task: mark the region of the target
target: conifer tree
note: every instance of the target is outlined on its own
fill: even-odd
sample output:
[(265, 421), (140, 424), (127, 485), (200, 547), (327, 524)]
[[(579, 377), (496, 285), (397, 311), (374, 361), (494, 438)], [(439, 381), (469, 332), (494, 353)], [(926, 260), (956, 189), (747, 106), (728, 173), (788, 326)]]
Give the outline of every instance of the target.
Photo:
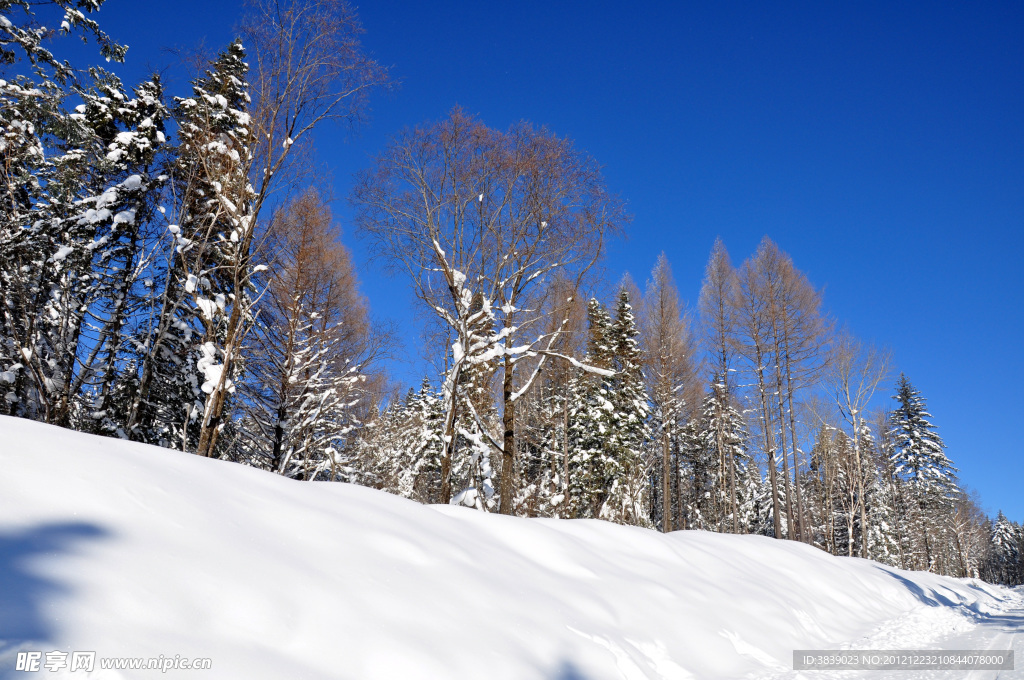
[(956, 484), (956, 471), (944, 452), (945, 446), (934, 425), (930, 422), (931, 414), (927, 412), (924, 398), (910, 383), (906, 376), (901, 373), (894, 398), (900, 405), (892, 413), (890, 420), (890, 435), (893, 440), (894, 449), (892, 459), (897, 474), (920, 488), (946, 491)]
[(1024, 538), (1020, 527), (1011, 522), (1000, 510), (992, 525), (991, 534), (991, 547), (989, 572), (991, 579), (998, 583), (1009, 585), (1019, 585), (1024, 583), (1024, 554), (1022, 552), (1022, 538)]
[(180, 203), (176, 210), (177, 223), (167, 227), (173, 242), (156, 325), (143, 343), (147, 351), (139, 358), (140, 378), (126, 424), (133, 438), (194, 451), (202, 433), (212, 425), (218, 432), (226, 395), (234, 394), (234, 380), (224, 373), (225, 361), (230, 364), (238, 347), (225, 347), (225, 341), (243, 308), (248, 312), (250, 246), (253, 238), (252, 209), (253, 190), (248, 180), (251, 157), (252, 134), (248, 109), (245, 51), (237, 39), (218, 55), (204, 75), (193, 81), (193, 97), (176, 99), (180, 141), (173, 180)]
[(399, 494), (426, 503), (437, 503), (440, 499), (442, 437), (443, 433), (443, 413), (440, 395), (432, 388), (429, 380), (425, 377), (418, 392), (411, 394), (402, 413), (402, 426), (398, 439), (404, 446), (405, 457), (399, 459), (401, 463), (398, 470)]
[(686, 449), (687, 466), (690, 476), (690, 493), (686, 502), (689, 528), (724, 531), (746, 530), (752, 520), (748, 509), (751, 502), (751, 474), (758, 474), (747, 448), (747, 436), (742, 415), (732, 403), (721, 379), (715, 376), (702, 402), (699, 417), (693, 424)]
[[(568, 489), (571, 517), (598, 517), (607, 495), (608, 482), (604, 462), (604, 444), (610, 432), (610, 413), (614, 406), (609, 398), (609, 385), (605, 376), (580, 371), (570, 384), (569, 434)], [(587, 305), (588, 343), (584, 363), (603, 369), (611, 369), (613, 348), (611, 341), (612, 321), (605, 308), (594, 298)]]
[(955, 469), (944, 452), (945, 446), (934, 425), (930, 422), (931, 414), (927, 412), (924, 398), (911, 384), (905, 375), (901, 373), (894, 398), (899, 404), (890, 417), (889, 433), (893, 448), (890, 458), (896, 474), (902, 481), (908, 497), (908, 508), (911, 512), (914, 538), (919, 542), (915, 552), (920, 556), (915, 566), (926, 569), (934, 569), (941, 552), (941, 536), (945, 533), (953, 502), (960, 494)]
[(642, 525), (649, 522), (648, 465), (643, 455), (645, 444), (650, 437), (649, 419), (650, 411), (642, 372), (643, 358), (638, 340), (639, 331), (627, 289), (623, 287), (619, 291), (614, 322), (610, 329), (609, 340), (614, 376), (609, 379), (608, 399), (610, 403), (608, 435), (604, 445), (604, 475), (611, 483), (601, 513), (602, 517), (616, 522)]
[[(123, 329), (140, 294), (136, 282), (140, 257), (140, 226), (154, 207), (153, 197), (162, 179), (149, 174), (157, 149), (163, 142), (163, 108), (158, 78), (137, 88), (135, 98), (128, 98), (119, 79), (101, 69), (78, 70), (54, 57), (42, 44), (48, 32), (34, 22), (35, 3), (7, 2), (4, 10), (22, 10), (24, 22), (16, 24), (6, 17), (0, 28), (0, 61), (10, 64), (26, 61), (33, 73), (0, 80), (0, 257), (0, 295), (4, 301), (0, 326), (0, 384), (7, 387), (0, 411), (93, 431), (114, 432), (107, 401), (117, 377), (118, 354), (123, 350)], [(121, 61), (125, 48), (111, 41), (86, 14), (98, 10), (102, 2), (78, 3), (51, 3), (64, 12), (61, 34), (77, 31), (95, 38), (104, 56)], [(84, 102), (69, 112), (64, 103), (71, 95)]]

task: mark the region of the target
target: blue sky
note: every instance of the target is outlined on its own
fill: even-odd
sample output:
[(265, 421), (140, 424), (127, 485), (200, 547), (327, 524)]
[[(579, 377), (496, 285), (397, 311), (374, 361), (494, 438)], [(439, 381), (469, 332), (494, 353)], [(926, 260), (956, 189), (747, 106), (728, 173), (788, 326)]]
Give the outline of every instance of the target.
[[(1024, 520), (1024, 447), (1019, 431), (1024, 424), (1024, 273), (1024, 5), (1018, 2), (968, 3), (769, 3), (597, 2), (399, 2), (392, 0), (361, 4), (366, 46), (402, 83), (394, 92), (374, 97), (371, 121), (355, 133), (327, 130), (318, 135), (318, 160), (330, 169), (338, 196), (346, 196), (351, 177), (401, 127), (439, 118), (457, 103), (497, 128), (525, 118), (571, 138), (604, 165), (608, 185), (628, 200), (634, 220), (627, 240), (613, 244), (606, 265), (611, 280), (628, 271), (642, 284), (662, 249), (669, 256), (683, 297), (695, 303), (707, 255), (716, 236), (721, 235), (737, 264), (750, 254), (766, 233), (781, 245), (816, 285), (824, 287), (827, 308), (859, 336), (893, 348), (896, 365), (922, 391), (965, 483), (981, 493), (984, 509)], [(161, 47), (206, 45), (214, 50), (228, 41), (240, 10), (237, 2), (138, 2), (108, 0), (99, 18), (112, 36), (129, 44), (126, 81), (173, 60)], [(373, 312), (414, 329), (413, 302), (403, 280), (389, 280), (366, 263), (366, 247), (347, 232)], [(395, 365), (395, 374), (412, 382), (427, 369), (422, 362)], [(419, 355), (417, 333), (410, 329), (407, 355)], [(334, 208), (344, 228), (351, 212), (341, 201)], [(172, 94), (183, 91), (185, 82), (171, 80)]]

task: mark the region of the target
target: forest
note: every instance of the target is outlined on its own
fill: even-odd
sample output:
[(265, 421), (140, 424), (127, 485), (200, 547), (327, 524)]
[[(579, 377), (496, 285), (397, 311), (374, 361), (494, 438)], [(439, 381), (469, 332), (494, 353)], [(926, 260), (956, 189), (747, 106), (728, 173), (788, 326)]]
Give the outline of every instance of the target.
[[(390, 88), (390, 72), (361, 48), (359, 15), (345, 0), (260, 0), (250, 3), (236, 40), (194, 63), (190, 90), (167, 93), (159, 76), (127, 86), (98, 61), (124, 61), (128, 50), (96, 23), (103, 0), (0, 1), (0, 414), (236, 462), (299, 480), (361, 484), (416, 500), (526, 517), (593, 518), (660, 531), (697, 530), (770, 536), (900, 567), (1012, 585), (1024, 583), (1024, 528), (1001, 514), (987, 518), (977, 497), (964, 486), (923, 395), (886, 349), (860, 340), (826, 309), (822, 292), (768, 236), (750, 258), (735, 264), (720, 239), (709, 255), (699, 298), (692, 307), (683, 302), (664, 252), (644, 282), (607, 280), (602, 265), (631, 222), (626, 203), (606, 182), (597, 161), (567, 138), (527, 121), (497, 130), (461, 108), (397, 133), (350, 185), (355, 233), (370, 242), (381, 266), (406, 281), (422, 316), (424, 348), (436, 370), (411, 388), (388, 377), (388, 362), (402, 351), (395, 328), (374, 321), (315, 165), (317, 129), (333, 124), (359, 124), (373, 94)], [(54, 44), (80, 38), (90, 43), (98, 63), (71, 63), (55, 56)]]

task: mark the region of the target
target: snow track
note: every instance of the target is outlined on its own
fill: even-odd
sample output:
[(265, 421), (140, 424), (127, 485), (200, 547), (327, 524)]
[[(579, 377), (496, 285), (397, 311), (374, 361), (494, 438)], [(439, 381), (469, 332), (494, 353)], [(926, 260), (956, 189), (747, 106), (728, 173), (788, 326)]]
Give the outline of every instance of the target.
[[(1018, 589), (1007, 597), (988, 606), (966, 603), (951, 603), (935, 593), (921, 593), (922, 605), (884, 623), (863, 638), (835, 645), (835, 649), (868, 650), (1014, 650), (1015, 670), (913, 670), (891, 671), (866, 670), (860, 671), (787, 671), (767, 673), (756, 677), (774, 680), (790, 680), (824, 678), (835, 678), (839, 680), (877, 680), (884, 677), (897, 676), (902, 680), (1007, 680), (1024, 677), (1024, 593)], [(979, 588), (989, 589), (988, 584), (977, 584)]]

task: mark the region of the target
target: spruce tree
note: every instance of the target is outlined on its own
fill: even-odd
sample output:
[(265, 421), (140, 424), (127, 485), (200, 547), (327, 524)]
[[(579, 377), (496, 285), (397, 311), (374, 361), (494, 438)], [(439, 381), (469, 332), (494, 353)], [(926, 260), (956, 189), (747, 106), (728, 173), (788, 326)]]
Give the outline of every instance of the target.
[(180, 141), (173, 180), (180, 203), (177, 207), (177, 223), (167, 227), (173, 242), (156, 326), (141, 344), (146, 348), (140, 359), (140, 379), (127, 422), (132, 438), (191, 451), (198, 446), (202, 422), (219, 421), (225, 411), (224, 399), (235, 391), (232, 375), (224, 375), (225, 366), (234, 360), (224, 342), (240, 304), (244, 309), (247, 290), (236, 291), (238, 273), (247, 266), (254, 224), (250, 220), (254, 192), (247, 178), (251, 162), (252, 131), (247, 111), (249, 100), (244, 49), (237, 39), (218, 55), (204, 75), (193, 81), (193, 97), (175, 99)]
[(570, 495), (577, 516), (602, 518), (621, 523), (644, 525), (650, 524), (648, 470), (643, 457), (644, 446), (650, 435), (648, 419), (650, 412), (643, 379), (641, 350), (637, 341), (639, 333), (627, 291), (623, 288), (618, 295), (614, 322), (603, 305), (593, 300), (587, 305), (590, 334), (586, 364), (615, 372), (611, 376), (588, 374), (578, 376), (573, 385), (574, 404), (570, 413)]
[[(96, 431), (114, 433), (113, 406), (107, 403), (118, 374), (119, 354), (124, 351), (124, 329), (141, 294), (136, 279), (142, 254), (140, 226), (148, 217), (161, 178), (150, 177), (149, 169), (162, 142), (164, 113), (158, 79), (140, 86), (131, 100), (117, 78), (99, 68), (82, 71), (56, 59), (42, 44), (49, 33), (34, 21), (35, 3), (14, 1), (2, 5), (12, 18), (20, 9), (23, 21), (6, 17), (0, 26), (0, 63), (27, 64), (31, 73), (0, 79), (0, 189), (0, 298), (4, 299), (0, 327), (0, 388), (6, 388), (0, 412)], [(110, 40), (86, 14), (98, 10), (102, 2), (74, 3), (60, 1), (53, 4), (65, 11), (61, 34), (77, 32), (94, 37), (105, 57), (120, 61), (126, 49)], [(71, 111), (65, 106), (69, 96), (84, 102)]]
[(424, 377), (418, 392), (410, 392), (404, 408), (401, 412), (401, 421), (398, 433), (398, 443), (401, 453), (397, 459), (398, 464), (397, 475), (400, 495), (425, 503), (438, 503), (440, 498), (442, 434), (444, 422), (441, 397), (432, 387), (428, 378)]
[(614, 322), (610, 330), (612, 366), (616, 373), (610, 380), (607, 397), (612, 407), (609, 413), (609, 435), (605, 440), (604, 477), (611, 482), (600, 516), (615, 522), (638, 525), (649, 524), (648, 464), (643, 455), (645, 443), (651, 438), (649, 419), (651, 410), (647, 397), (642, 369), (643, 359), (638, 341), (639, 331), (627, 289), (622, 286), (618, 295)]
[(890, 419), (890, 435), (893, 441), (893, 451), (891, 458), (897, 474), (919, 488), (944, 492), (956, 485), (956, 471), (944, 452), (945, 446), (935, 427), (929, 420), (931, 414), (927, 412), (924, 398), (910, 383), (906, 376), (901, 373), (894, 398), (900, 405), (892, 413)]
[[(571, 517), (598, 517), (607, 494), (608, 483), (604, 461), (604, 444), (610, 434), (610, 412), (615, 408), (609, 398), (610, 384), (606, 377), (581, 371), (570, 382), (568, 490)], [(588, 343), (584, 363), (602, 369), (611, 369), (613, 348), (611, 341), (612, 321), (606, 309), (594, 298), (587, 305)]]
[(1024, 583), (1024, 555), (1021, 543), (1022, 536), (1020, 528), (1013, 523), (1000, 510), (991, 530), (991, 553), (989, 570), (994, 581), (1007, 585), (1019, 585)]
[(942, 549), (942, 538), (947, 531), (953, 501), (960, 494), (955, 469), (944, 451), (945, 445), (931, 422), (924, 398), (911, 384), (905, 375), (901, 373), (894, 398), (899, 404), (890, 416), (888, 433), (893, 449), (890, 459), (896, 475), (903, 483), (907, 493), (907, 502), (912, 516), (913, 538), (916, 544), (917, 566), (926, 569), (935, 569)]

